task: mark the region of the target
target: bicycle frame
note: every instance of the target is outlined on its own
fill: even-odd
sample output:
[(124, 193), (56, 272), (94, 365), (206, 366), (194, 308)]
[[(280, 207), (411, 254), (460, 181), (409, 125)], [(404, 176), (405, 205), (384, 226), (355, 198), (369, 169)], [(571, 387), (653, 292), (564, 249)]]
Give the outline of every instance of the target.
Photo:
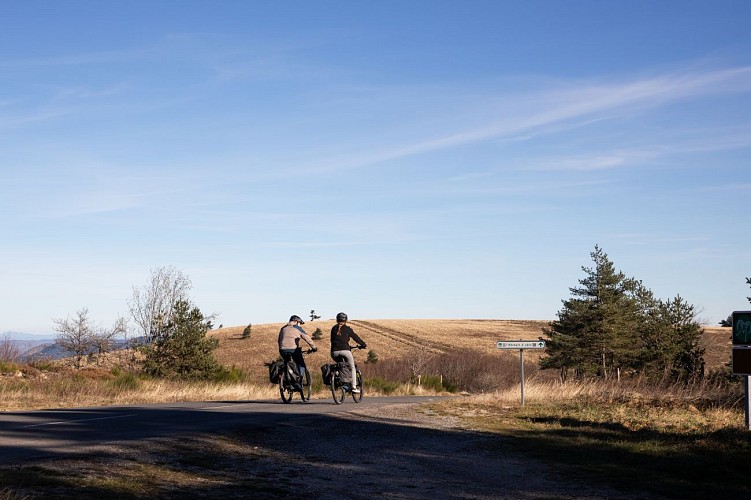
[[(311, 388), (312, 386), (310, 374), (306, 365), (302, 374), (296, 373), (292, 373), (292, 364), (290, 364), (291, 359), (283, 359), (284, 365), (283, 372), (279, 382), (279, 389), (281, 398), (284, 403), (290, 403), (295, 392), (299, 392), (303, 402), (309, 402), (311, 395)], [(312, 348), (302, 353), (307, 354), (314, 352)]]

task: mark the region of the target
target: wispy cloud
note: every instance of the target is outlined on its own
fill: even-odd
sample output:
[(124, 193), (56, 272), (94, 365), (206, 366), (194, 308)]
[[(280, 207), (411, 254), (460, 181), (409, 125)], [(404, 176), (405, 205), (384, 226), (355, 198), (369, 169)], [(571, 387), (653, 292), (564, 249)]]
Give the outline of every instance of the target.
[[(679, 72), (629, 81), (608, 83), (568, 82), (555, 88), (513, 96), (503, 95), (494, 104), (501, 116), (485, 125), (470, 127), (460, 131), (413, 142), (373, 148), (344, 156), (332, 156), (307, 165), (303, 170), (310, 172), (329, 171), (362, 167), (411, 156), (449, 149), (486, 141), (511, 140), (586, 126), (598, 120), (612, 120), (651, 110), (670, 104), (709, 95), (747, 92), (751, 91), (751, 66), (740, 67), (699, 72)], [(602, 158), (599, 169), (619, 161), (614, 158)], [(735, 142), (728, 142), (726, 146), (745, 144), (745, 140), (739, 139)], [(508, 103), (507, 111), (497, 102)], [(714, 142), (717, 148), (721, 142)]]

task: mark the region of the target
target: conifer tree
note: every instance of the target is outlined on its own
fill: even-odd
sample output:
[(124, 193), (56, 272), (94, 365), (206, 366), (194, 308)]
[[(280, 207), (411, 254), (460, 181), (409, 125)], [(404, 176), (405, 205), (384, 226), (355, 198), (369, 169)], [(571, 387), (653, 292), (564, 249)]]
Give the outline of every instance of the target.
[(639, 283), (617, 271), (607, 255), (598, 245), (590, 255), (594, 264), (593, 268), (581, 267), (587, 275), (579, 281), (579, 287), (569, 288), (573, 298), (563, 301), (563, 308), (558, 314), (558, 320), (551, 323), (545, 332), (549, 338), (545, 356), (541, 361), (541, 368), (559, 368), (564, 379), (572, 368), (578, 378), (592, 374), (607, 378), (613, 375), (618, 376), (623, 368), (633, 367), (638, 357), (640, 342), (636, 323), (639, 306), (634, 294)]
[(218, 374), (222, 369), (221, 365), (215, 359), (213, 354), (218, 344), (217, 339), (206, 337), (206, 333), (212, 329), (211, 321), (205, 317), (198, 308), (193, 306), (187, 300), (179, 300), (175, 304), (167, 324), (159, 330), (154, 340), (143, 348), (145, 356), (144, 363), (144, 371), (154, 376), (172, 377), (194, 379), (208, 379)]
[(565, 380), (571, 368), (579, 379), (591, 375), (607, 378), (615, 376), (619, 378), (624, 370), (629, 374), (645, 374), (649, 376), (688, 380), (703, 374), (703, 349), (700, 344), (702, 329), (697, 321), (695, 308), (678, 295), (670, 301), (658, 300), (641, 282), (616, 271), (613, 264), (598, 245), (590, 255), (594, 263), (592, 268), (582, 267), (587, 276), (579, 281), (580, 286), (571, 288), (572, 298), (564, 301), (557, 321), (552, 322), (543, 332), (548, 336), (546, 354), (541, 360), (541, 368), (557, 368), (561, 370), (561, 378)]

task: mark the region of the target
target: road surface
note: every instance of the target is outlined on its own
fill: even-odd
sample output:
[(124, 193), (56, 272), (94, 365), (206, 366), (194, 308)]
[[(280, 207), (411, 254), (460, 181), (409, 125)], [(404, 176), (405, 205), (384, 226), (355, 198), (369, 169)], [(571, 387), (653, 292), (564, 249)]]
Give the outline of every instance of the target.
[(515, 451), (512, 438), (467, 429), (458, 419), (439, 414), (420, 404), (440, 399), (432, 397), (365, 397), (360, 405), (349, 400), (338, 406), (329, 399), (318, 399), (305, 404), (297, 400), (285, 405), (278, 401), (240, 401), (181, 403), (0, 413), (0, 479), (6, 478), (2, 486), (20, 498), (60, 497), (81, 499), (109, 497), (128, 498), (282, 498), (300, 496), (323, 499), (388, 497), (410, 499), (467, 498), (633, 498), (628, 494), (572, 476)]

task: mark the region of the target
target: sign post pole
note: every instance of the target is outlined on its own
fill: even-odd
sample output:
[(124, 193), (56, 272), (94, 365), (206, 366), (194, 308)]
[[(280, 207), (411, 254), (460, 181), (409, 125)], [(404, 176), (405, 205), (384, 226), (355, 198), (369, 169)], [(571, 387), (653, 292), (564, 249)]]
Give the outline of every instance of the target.
[(523, 355), (524, 349), (543, 349), (545, 346), (545, 342), (541, 340), (535, 341), (528, 341), (521, 340), (517, 341), (497, 341), (497, 349), (518, 349), (520, 354), (520, 366), (521, 406), (524, 406), (525, 399), (524, 388), (524, 366)]
[(524, 383), (525, 379), (524, 374), (524, 370), (523, 355), (524, 349), (519, 349), (520, 357), (520, 369), (521, 391), (521, 406), (524, 406)]

